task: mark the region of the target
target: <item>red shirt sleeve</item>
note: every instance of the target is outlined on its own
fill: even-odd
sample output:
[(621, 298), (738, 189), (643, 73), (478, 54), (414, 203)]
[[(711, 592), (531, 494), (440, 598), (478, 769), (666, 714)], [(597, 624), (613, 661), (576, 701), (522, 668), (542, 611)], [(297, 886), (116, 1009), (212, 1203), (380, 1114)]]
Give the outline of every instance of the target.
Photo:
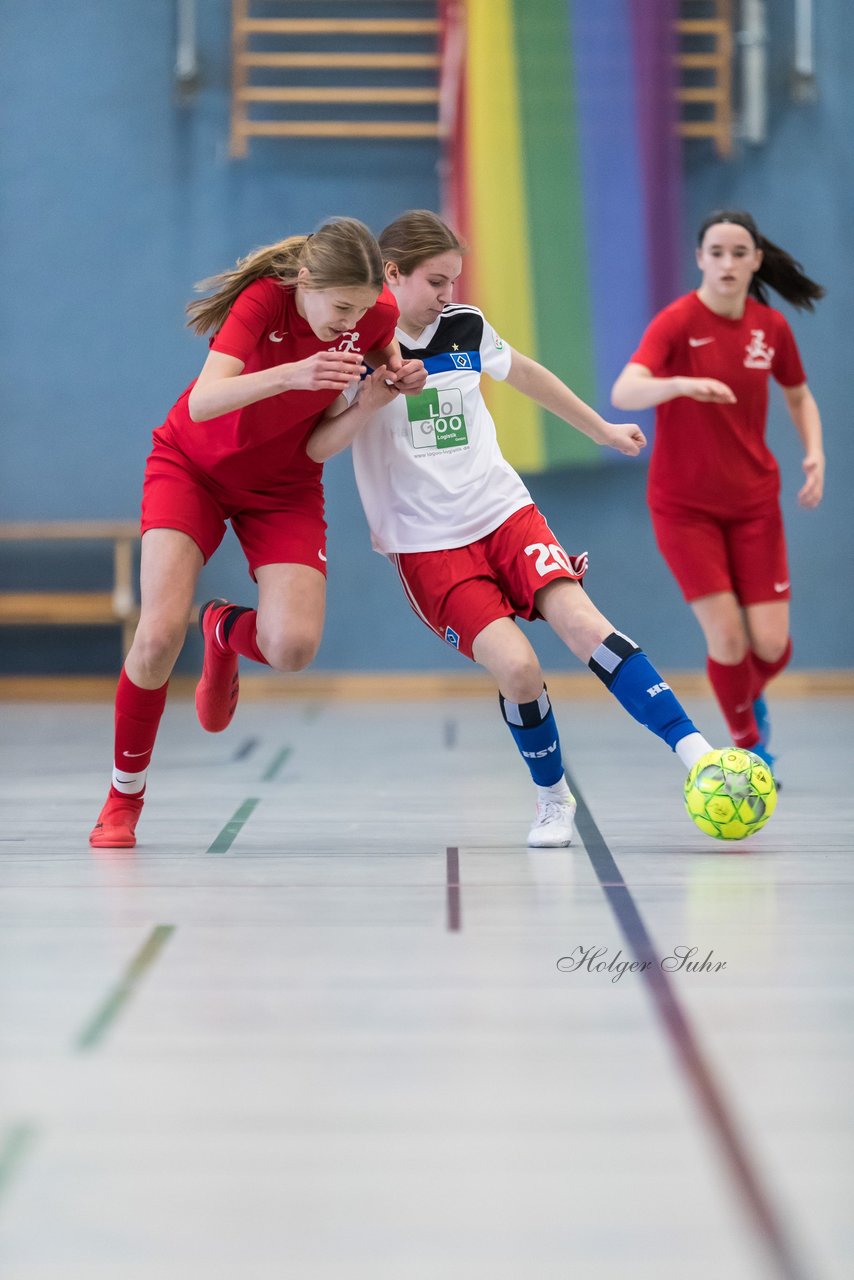
[(386, 347), (394, 340), (396, 326), (399, 315), (398, 307), (394, 296), (385, 285), (371, 311), (372, 318), (375, 319), (377, 336), (371, 339), (371, 347), (380, 349)]
[(779, 325), (772, 365), (772, 375), (781, 386), (788, 388), (798, 386), (807, 381), (796, 343), (786, 318), (778, 312)]
[(660, 376), (668, 370), (673, 348), (673, 342), (677, 326), (672, 310), (668, 307), (654, 318), (647, 328), (636, 351), (630, 358), (630, 362), (644, 365), (653, 376)]
[(265, 277), (251, 283), (236, 298), (222, 326), (211, 341), (211, 349), (237, 358), (245, 363), (259, 342), (266, 329), (277, 322), (281, 309), (282, 301), (280, 295), (283, 287), (270, 277)]

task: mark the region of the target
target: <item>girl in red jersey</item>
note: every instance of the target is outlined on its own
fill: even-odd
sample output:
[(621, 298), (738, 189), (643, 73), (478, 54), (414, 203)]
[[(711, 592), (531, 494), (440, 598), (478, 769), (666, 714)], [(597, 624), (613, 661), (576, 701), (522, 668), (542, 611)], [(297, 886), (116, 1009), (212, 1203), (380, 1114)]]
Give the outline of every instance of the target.
[(364, 223), (335, 217), (309, 236), (299, 235), (255, 251), (233, 269), (202, 283), (214, 292), (188, 306), (191, 327), (199, 334), (212, 333), (209, 353), (197, 379), (184, 391), (155, 435), (142, 489), (141, 618), (119, 680), (116, 702), (114, 767), (109, 795), (89, 839), (95, 847), (133, 847), (152, 750), (166, 698), (168, 679), (183, 644), (199, 572), (221, 541), (230, 519), (258, 586), (257, 611), (214, 599), (201, 608), (200, 625), (205, 643), (204, 668), (195, 699), (201, 725), (212, 733), (227, 728), (237, 704), (239, 654), (288, 672), (305, 668), (317, 652), (324, 620), (326, 559), (322, 467), (307, 456), (304, 443), (329, 405), (362, 374), (366, 355), (377, 369), (389, 394), (419, 392), (425, 376), (420, 362), (402, 359), (394, 334), (398, 307), (383, 286), (382, 258), (376, 241)]
[(769, 376), (781, 383), (789, 412), (803, 444), (805, 481), (797, 497), (802, 506), (813, 509), (822, 499), (825, 466), (820, 415), (807, 383), (794, 338), (785, 317), (767, 304), (767, 286), (796, 307), (811, 310), (825, 290), (806, 276), (790, 255), (760, 234), (752, 217), (743, 211), (718, 211), (708, 216), (700, 227), (696, 257), (703, 278), (699, 289), (674, 302), (654, 318), (612, 390), (613, 405), (623, 410), (657, 407), (655, 438), (648, 480), (648, 497), (657, 544), (705, 633), (708, 675), (735, 743), (761, 754), (773, 769), (764, 687), (790, 660), (789, 610), (790, 584), (779, 495), (780, 469), (765, 440)]

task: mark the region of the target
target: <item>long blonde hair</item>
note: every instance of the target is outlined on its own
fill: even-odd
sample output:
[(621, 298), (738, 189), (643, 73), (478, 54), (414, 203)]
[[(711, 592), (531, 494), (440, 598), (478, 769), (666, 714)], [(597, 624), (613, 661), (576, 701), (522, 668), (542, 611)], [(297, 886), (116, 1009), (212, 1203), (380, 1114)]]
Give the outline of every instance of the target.
[(327, 288), (368, 286), (380, 291), (383, 285), (383, 262), (378, 243), (368, 227), (357, 219), (336, 217), (329, 219), (310, 235), (295, 235), (273, 244), (259, 248), (237, 262), (234, 268), (203, 280), (196, 285), (198, 291), (214, 290), (207, 297), (190, 302), (187, 307), (188, 325), (198, 335), (219, 331), (238, 295), (251, 283), (263, 277), (275, 277), (284, 287), (294, 287), (301, 268), (307, 268), (308, 277), (299, 282), (305, 288), (318, 290)]
[(466, 246), (440, 217), (431, 211), (423, 209), (413, 209), (402, 214), (384, 229), (378, 237), (384, 263), (395, 262), (403, 276), (408, 276), (424, 261), (450, 251), (462, 254), (466, 253)]

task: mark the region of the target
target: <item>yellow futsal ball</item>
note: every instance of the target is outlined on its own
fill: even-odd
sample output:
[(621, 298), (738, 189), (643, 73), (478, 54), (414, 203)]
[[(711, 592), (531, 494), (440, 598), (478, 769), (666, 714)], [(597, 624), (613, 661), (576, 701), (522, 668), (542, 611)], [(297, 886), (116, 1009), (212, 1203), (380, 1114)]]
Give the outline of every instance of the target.
[(685, 804), (690, 817), (701, 831), (718, 839), (739, 840), (751, 835), (763, 827), (773, 813), (777, 802), (777, 792), (772, 773), (766, 763), (753, 752), (733, 747), (711, 751), (700, 758), (688, 774), (684, 789)]

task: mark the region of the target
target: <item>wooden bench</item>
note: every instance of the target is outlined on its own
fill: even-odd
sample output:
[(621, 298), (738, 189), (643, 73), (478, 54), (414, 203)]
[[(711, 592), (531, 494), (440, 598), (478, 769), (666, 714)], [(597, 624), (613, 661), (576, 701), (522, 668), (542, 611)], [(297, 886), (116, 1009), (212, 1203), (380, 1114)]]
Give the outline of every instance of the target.
[(123, 655), (127, 655), (139, 616), (139, 607), (134, 588), (134, 553), (140, 537), (138, 522), (133, 521), (27, 521), (0, 523), (0, 542), (34, 543), (59, 541), (92, 542), (113, 542), (113, 578), (111, 590), (99, 592), (77, 591), (0, 592), (0, 625), (22, 626), (27, 625), (117, 625), (121, 627)]

